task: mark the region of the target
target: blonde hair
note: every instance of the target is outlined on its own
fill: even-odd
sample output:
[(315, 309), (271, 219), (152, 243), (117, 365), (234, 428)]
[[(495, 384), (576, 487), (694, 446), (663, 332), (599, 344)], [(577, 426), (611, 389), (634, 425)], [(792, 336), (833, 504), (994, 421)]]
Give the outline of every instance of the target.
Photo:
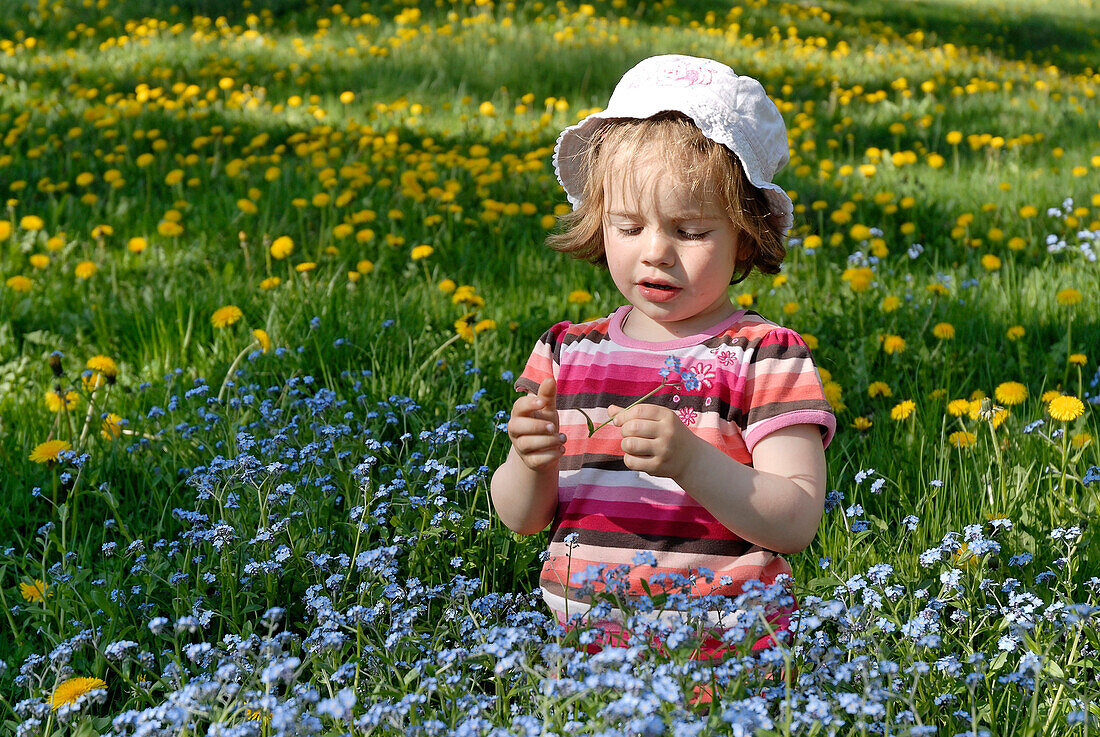
[(584, 187), (580, 206), (558, 219), (562, 231), (550, 235), (546, 242), (554, 249), (597, 264), (606, 265), (603, 238), (603, 220), (612, 161), (618, 163), (624, 180), (635, 160), (644, 155), (659, 157), (666, 170), (675, 171), (680, 182), (689, 187), (689, 194), (700, 201), (716, 203), (725, 211), (738, 233), (738, 266), (731, 284), (744, 280), (754, 267), (765, 274), (776, 274), (786, 254), (781, 214), (774, 212), (763, 192), (750, 183), (739, 160), (730, 149), (706, 137), (689, 118), (680, 113), (668, 112), (644, 119), (609, 119), (594, 135), (590, 143), (578, 156)]

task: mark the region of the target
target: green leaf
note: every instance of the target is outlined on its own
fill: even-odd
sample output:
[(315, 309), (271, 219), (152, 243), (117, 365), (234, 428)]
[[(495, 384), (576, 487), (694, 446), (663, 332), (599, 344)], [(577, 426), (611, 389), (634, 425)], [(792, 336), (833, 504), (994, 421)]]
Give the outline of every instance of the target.
[(93, 723), (89, 720), (81, 723), (71, 734), (75, 737), (99, 737), (100, 733), (95, 727)]
[(578, 408), (577, 412), (578, 411), (584, 416), (588, 429), (588, 434), (590, 438), (595, 432), (595, 427), (593, 422), (591, 418), (582, 410)]
[(1052, 659), (1048, 659), (1044, 666), (1043, 670), (1056, 678), (1061, 679), (1065, 677), (1064, 671), (1056, 661)]
[(1007, 661), (1008, 655), (1008, 651), (1003, 651), (990, 663), (990, 671), (996, 671), (1003, 667)]

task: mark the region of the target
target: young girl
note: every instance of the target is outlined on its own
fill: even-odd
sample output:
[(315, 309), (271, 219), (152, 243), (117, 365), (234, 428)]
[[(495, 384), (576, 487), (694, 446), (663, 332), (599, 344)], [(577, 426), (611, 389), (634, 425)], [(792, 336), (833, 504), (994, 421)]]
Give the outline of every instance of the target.
[[(792, 222), (792, 202), (771, 177), (789, 160), (786, 130), (779, 112), (758, 82), (712, 60), (670, 54), (646, 59), (623, 75), (606, 108), (562, 132), (555, 151), (555, 169), (574, 209), (550, 243), (554, 248), (605, 266), (627, 303), (606, 317), (582, 323), (558, 322), (540, 338), (515, 386), (526, 394), (515, 402), (507, 430), (513, 446), (491, 481), (493, 503), (503, 523), (520, 534), (534, 534), (551, 524), (549, 552), (539, 578), (544, 598), (562, 624), (592, 605), (581, 585), (593, 570), (629, 569), (625, 593), (632, 598), (658, 592), (678, 575), (694, 580), (693, 595), (739, 596), (748, 581), (769, 583), (792, 570), (781, 554), (802, 551), (814, 537), (822, 514), (826, 472), (824, 454), (836, 424), (809, 351), (799, 335), (729, 301), (728, 288), (755, 269), (776, 274), (785, 253), (784, 238)], [(624, 640), (621, 610), (599, 620), (604, 645)], [(721, 642), (711, 638), (701, 657), (721, 654)], [(770, 619), (775, 630), (785, 627), (787, 610)], [(719, 612), (710, 621), (720, 631)]]

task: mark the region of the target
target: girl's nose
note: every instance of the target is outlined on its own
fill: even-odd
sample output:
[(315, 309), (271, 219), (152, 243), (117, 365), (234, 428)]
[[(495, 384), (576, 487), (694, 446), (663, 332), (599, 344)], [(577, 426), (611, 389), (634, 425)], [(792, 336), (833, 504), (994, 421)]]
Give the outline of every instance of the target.
[(671, 239), (659, 229), (654, 229), (649, 232), (642, 256), (645, 264), (667, 266), (673, 264), (673, 244)]

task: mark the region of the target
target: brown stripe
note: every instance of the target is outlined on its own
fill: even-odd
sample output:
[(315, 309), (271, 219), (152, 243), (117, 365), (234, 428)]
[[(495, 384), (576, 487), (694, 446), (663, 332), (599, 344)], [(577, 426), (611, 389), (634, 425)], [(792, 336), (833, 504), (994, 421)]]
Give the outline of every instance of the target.
[(562, 333), (560, 344), (563, 346), (569, 346), (577, 343), (590, 342), (597, 344), (603, 343), (609, 339), (608, 332), (592, 328), (580, 333), (573, 331), (577, 324)]
[(588, 454), (564, 455), (559, 462), (559, 471), (574, 471), (579, 470), (583, 467), (611, 471), (627, 471), (622, 455)]
[(832, 414), (832, 408), (824, 398), (810, 399), (800, 401), (776, 402), (753, 406), (748, 416), (748, 424), (753, 424), (790, 412), (802, 410), (820, 410)]

